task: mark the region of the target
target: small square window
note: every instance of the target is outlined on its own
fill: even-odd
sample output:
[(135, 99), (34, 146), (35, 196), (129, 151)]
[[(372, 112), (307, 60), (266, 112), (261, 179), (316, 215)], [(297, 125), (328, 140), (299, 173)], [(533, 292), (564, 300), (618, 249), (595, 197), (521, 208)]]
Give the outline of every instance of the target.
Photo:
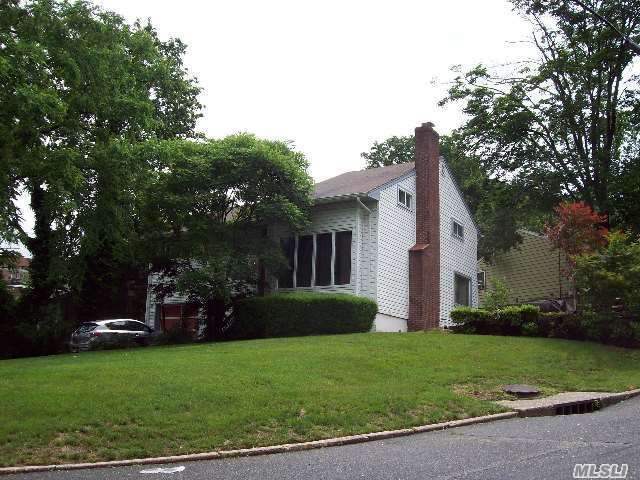
[(412, 209), (412, 194), (400, 188), (398, 190), (398, 204), (408, 209)]
[(452, 232), (453, 236), (463, 240), (464, 237), (464, 230), (463, 225), (458, 222), (454, 220), (452, 224)]

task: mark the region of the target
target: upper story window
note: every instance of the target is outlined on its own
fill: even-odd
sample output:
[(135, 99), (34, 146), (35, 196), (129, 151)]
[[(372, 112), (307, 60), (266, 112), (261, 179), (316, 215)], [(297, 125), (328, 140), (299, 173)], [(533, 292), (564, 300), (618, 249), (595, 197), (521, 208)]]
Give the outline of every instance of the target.
[(455, 220), (453, 220), (452, 223), (452, 235), (457, 238), (462, 239), (464, 238), (464, 229), (462, 224)]
[(398, 204), (401, 206), (410, 210), (412, 209), (413, 198), (412, 194), (401, 188), (398, 188)]

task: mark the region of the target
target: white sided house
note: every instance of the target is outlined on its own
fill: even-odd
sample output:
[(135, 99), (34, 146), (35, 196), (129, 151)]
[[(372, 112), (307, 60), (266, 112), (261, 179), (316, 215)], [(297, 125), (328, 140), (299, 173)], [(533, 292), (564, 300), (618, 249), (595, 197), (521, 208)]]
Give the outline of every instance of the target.
[(270, 281), (273, 290), (280, 292), (299, 291), (338, 292), (364, 296), (376, 301), (379, 308), (374, 327), (375, 331), (411, 331), (450, 326), (450, 310), (459, 305), (477, 306), (477, 250), (478, 230), (444, 158), (440, 157), (438, 136), (430, 122), (416, 128), (415, 162), (367, 170), (349, 172), (316, 184), (310, 225), (306, 231), (294, 236), (276, 226), (269, 228), (269, 237), (280, 242), (289, 261), (289, 269)]

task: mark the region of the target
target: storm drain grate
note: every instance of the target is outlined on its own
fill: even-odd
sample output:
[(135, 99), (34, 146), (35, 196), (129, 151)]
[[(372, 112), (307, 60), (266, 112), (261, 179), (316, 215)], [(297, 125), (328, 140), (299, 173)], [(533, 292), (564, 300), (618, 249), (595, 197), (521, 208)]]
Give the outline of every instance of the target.
[(590, 413), (600, 409), (602, 404), (597, 400), (591, 400), (593, 401), (580, 402), (558, 406), (556, 408), (556, 415), (568, 415)]

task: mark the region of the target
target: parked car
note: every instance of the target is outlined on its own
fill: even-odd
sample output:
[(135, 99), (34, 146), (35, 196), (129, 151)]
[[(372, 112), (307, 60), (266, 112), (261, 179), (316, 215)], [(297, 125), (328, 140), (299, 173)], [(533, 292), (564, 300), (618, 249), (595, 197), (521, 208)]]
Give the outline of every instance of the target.
[(154, 330), (143, 323), (139, 321), (131, 319), (111, 319), (91, 322), (83, 322), (71, 335), (70, 347), (73, 352), (112, 347), (119, 346), (127, 346), (134, 345), (147, 346), (151, 343)]

